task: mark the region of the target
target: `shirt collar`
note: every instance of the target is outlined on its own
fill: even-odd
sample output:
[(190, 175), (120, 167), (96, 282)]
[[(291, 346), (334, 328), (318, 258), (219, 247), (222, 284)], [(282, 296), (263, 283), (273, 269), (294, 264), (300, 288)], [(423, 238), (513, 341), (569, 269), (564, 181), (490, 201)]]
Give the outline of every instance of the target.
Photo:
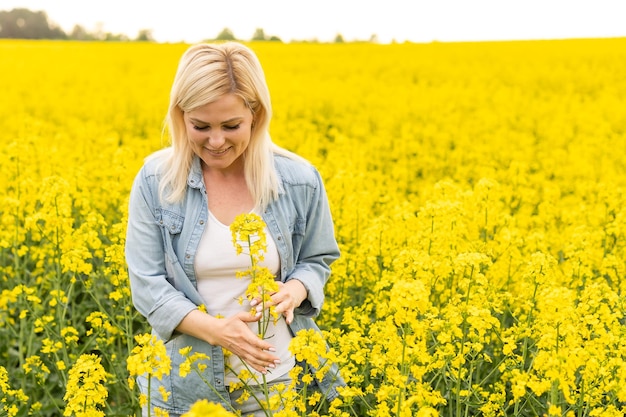
[(193, 188), (200, 189), (203, 183), (203, 176), (199, 157), (196, 155), (194, 155), (189, 173), (187, 180), (188, 186)]

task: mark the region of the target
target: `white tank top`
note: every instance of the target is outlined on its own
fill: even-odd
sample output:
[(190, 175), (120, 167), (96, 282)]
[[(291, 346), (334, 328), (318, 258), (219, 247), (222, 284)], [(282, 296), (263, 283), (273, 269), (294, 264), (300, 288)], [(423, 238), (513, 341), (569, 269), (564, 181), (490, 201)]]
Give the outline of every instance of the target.
[[(198, 291), (204, 300), (208, 314), (214, 316), (229, 317), (241, 311), (251, 311), (251, 306), (245, 296), (246, 291), (252, 278), (236, 278), (236, 271), (246, 271), (250, 266), (250, 259), (248, 255), (244, 254), (237, 255), (232, 242), (232, 236), (229, 226), (223, 224), (209, 211), (208, 222), (200, 241), (195, 259), (195, 267)], [(266, 382), (283, 375), (293, 368), (295, 361), (293, 356), (287, 349), (292, 336), (282, 314), (276, 324), (270, 323), (266, 335), (269, 341), (276, 349), (275, 355), (281, 359), (281, 364), (266, 374)], [(275, 276), (280, 269), (280, 259), (274, 242), (266, 227), (267, 251), (260, 265), (268, 268)], [(231, 355), (226, 358), (227, 364), (235, 371), (235, 375), (226, 369), (225, 380), (227, 385), (240, 381), (236, 375), (246, 367), (236, 355)], [(258, 334), (257, 321), (248, 325), (254, 333)], [(259, 382), (263, 380), (261, 374), (250, 368), (255, 374)], [(246, 383), (255, 384), (254, 380)]]

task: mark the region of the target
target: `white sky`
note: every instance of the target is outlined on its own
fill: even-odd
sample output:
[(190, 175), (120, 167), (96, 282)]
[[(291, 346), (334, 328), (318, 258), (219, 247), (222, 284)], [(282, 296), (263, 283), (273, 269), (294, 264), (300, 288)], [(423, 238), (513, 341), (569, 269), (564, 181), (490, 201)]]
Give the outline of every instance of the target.
[(133, 39), (141, 29), (151, 29), (155, 40), (162, 42), (195, 42), (214, 37), (225, 28), (229, 28), (237, 38), (246, 40), (251, 38), (256, 28), (262, 28), (266, 35), (276, 35), (284, 41), (317, 39), (321, 41), (332, 41), (338, 33), (346, 40), (367, 40), (375, 33), (381, 42), (399, 41), (427, 42), (434, 41), (540, 39), (616, 37), (626, 37), (626, 0), (343, 0), (178, 0), (172, 1), (148, 0), (0, 0), (0, 10), (9, 10), (18, 7), (45, 11), (50, 19), (69, 33), (75, 24), (80, 24), (89, 31), (95, 31), (99, 26), (104, 32), (123, 33)]

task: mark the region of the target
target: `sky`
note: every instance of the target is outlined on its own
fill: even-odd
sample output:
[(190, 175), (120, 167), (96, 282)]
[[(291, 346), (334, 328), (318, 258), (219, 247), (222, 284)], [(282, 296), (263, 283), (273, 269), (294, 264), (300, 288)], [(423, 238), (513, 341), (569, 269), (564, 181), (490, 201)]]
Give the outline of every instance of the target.
[(238, 39), (246, 40), (251, 38), (257, 28), (262, 28), (267, 36), (278, 36), (282, 41), (305, 40), (333, 41), (339, 33), (346, 41), (369, 40), (374, 34), (381, 43), (397, 42), (470, 41), (626, 37), (626, 25), (624, 21), (626, 1), (622, 0), (344, 0), (177, 0), (171, 2), (153, 0), (0, 0), (0, 11), (21, 7), (36, 11), (45, 11), (49, 19), (69, 33), (77, 23), (92, 32), (98, 29), (116, 34), (125, 34), (133, 39), (141, 29), (150, 29), (155, 40), (161, 42), (197, 42), (215, 37), (225, 28), (230, 29)]

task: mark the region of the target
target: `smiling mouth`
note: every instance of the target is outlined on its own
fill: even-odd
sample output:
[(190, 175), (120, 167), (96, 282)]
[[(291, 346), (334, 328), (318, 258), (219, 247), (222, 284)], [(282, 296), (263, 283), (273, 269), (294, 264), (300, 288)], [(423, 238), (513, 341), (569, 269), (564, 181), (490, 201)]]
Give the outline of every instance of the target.
[(207, 150), (210, 154), (218, 156), (221, 155), (225, 154), (230, 148), (225, 148), (227, 149), (217, 150), (207, 149)]

